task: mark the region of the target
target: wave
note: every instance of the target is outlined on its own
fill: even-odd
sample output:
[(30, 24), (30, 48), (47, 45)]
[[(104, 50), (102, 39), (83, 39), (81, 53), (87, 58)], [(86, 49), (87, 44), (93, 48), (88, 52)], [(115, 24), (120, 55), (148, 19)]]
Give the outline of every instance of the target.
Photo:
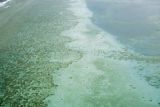
[(0, 7), (4, 6), (11, 0), (7, 0), (5, 1), (0, 3)]

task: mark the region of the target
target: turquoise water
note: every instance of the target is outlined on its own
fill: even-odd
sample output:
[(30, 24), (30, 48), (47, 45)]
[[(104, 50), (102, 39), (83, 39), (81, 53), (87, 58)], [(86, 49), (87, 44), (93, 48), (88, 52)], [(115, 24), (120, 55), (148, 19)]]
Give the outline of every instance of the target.
[(72, 0), (69, 9), (76, 17), (77, 24), (72, 28), (64, 32), (64, 36), (65, 35), (73, 39), (74, 40), (66, 45), (71, 49), (77, 50), (83, 53), (83, 57), (79, 60), (75, 62), (65, 69), (61, 69), (54, 75), (55, 83), (59, 85), (52, 96), (50, 96), (45, 100), (48, 104), (48, 107), (111, 107), (159, 107), (160, 92), (159, 88), (160, 84), (159, 83), (160, 77), (159, 73), (160, 69), (160, 57), (156, 56), (147, 56), (131, 51), (132, 50), (125, 45), (122, 45), (111, 33), (94, 24), (92, 18), (94, 18), (94, 12), (90, 11), (87, 7), (85, 0)]
[[(72, 0), (68, 1), (64, 0), (47, 0), (43, 1), (31, 0), (12, 0), (0, 8), (0, 106), (5, 107), (86, 107), (160, 107), (160, 58), (158, 54), (146, 55), (141, 54), (137, 51), (132, 51), (132, 48), (124, 44), (109, 31), (102, 29), (98, 24), (93, 23), (94, 13), (87, 6), (85, 0)], [(119, 4), (123, 4), (121, 1)]]
[(134, 50), (142, 54), (147, 55), (160, 55), (160, 42), (159, 44), (160, 36), (160, 1), (158, 0), (151, 1), (149, 0), (131, 1), (133, 0), (117, 0), (119, 1), (111, 0), (86, 0), (89, 8), (93, 13), (92, 21), (103, 29), (114, 35), (121, 43)]

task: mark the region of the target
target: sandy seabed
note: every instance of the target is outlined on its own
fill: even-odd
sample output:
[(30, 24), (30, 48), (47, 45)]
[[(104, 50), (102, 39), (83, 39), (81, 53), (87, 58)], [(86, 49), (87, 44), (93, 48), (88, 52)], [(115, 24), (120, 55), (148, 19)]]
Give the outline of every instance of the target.
[[(54, 95), (47, 98), (46, 101), (48, 103), (48, 107), (158, 107), (160, 106), (159, 99), (160, 99), (159, 80), (160, 75), (159, 74), (160, 67), (159, 65), (160, 61), (160, 57), (147, 57), (132, 51), (126, 48), (121, 44), (110, 34), (103, 30), (99, 28), (91, 22), (92, 12), (88, 9), (86, 5), (85, 0), (71, 0), (70, 6), (68, 9), (76, 16), (76, 20), (78, 24), (73, 27), (69, 30), (64, 31), (61, 35), (69, 37), (74, 41), (66, 44), (67, 47), (73, 50), (79, 51), (83, 53), (83, 57), (78, 61), (72, 64), (68, 68), (60, 69), (54, 76), (55, 81), (58, 86), (54, 93)], [(148, 76), (146, 72), (151, 72)], [(157, 78), (154, 74), (157, 73)], [(150, 80), (146, 79), (150, 77)]]

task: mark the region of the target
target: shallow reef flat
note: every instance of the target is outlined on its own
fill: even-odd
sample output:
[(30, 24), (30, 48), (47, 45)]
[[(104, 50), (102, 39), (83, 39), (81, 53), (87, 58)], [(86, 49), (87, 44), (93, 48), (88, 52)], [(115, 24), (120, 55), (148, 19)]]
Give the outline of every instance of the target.
[(130, 49), (118, 42), (114, 36), (95, 25), (91, 20), (93, 14), (87, 7), (85, 0), (47, 0), (43, 1), (29, 0), (13, 0), (8, 8), (0, 8), (0, 88), (0, 106), (5, 107), (13, 107), (11, 106), (20, 107), (159, 107), (160, 105), (160, 56), (145, 56)]
[(67, 29), (76, 23), (70, 22), (71, 18), (67, 16), (71, 13), (66, 10), (67, 4), (64, 0), (54, 0), (38, 1), (30, 0), (24, 1), (18, 0), (14, 0), (12, 3), (10, 8), (4, 9), (5, 8), (0, 9), (0, 20), (4, 20), (0, 22), (0, 55), (0, 106), (5, 107), (12, 107), (10, 106), (19, 107), (44, 107), (48, 106), (42, 101), (47, 97), (52, 94), (54, 90), (57, 86), (53, 80), (53, 73), (62, 68), (64, 68), (71, 64), (72, 62), (77, 60), (81, 57), (81, 53), (77, 51), (74, 51), (65, 47), (65, 44), (72, 40), (67, 37), (61, 36), (61, 32)]

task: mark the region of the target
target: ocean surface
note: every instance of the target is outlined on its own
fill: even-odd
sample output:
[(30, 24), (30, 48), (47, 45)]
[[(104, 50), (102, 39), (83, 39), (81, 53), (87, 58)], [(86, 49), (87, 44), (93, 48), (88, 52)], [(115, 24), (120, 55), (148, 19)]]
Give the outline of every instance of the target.
[(119, 41), (123, 44), (129, 48), (133, 49), (135, 51), (145, 55), (154, 55), (152, 56), (160, 55), (160, 41), (159, 43), (160, 37), (160, 1), (158, 0), (130, 0), (117, 0), (119, 1), (113, 0), (85, 0), (87, 1), (87, 5), (92, 12), (93, 10), (93, 17), (91, 18), (94, 23), (106, 31), (110, 33), (116, 37), (118, 41)]
[(6, 3), (10, 1), (11, 0), (5, 0), (2, 2), (0, 2), (0, 7), (5, 6)]
[(0, 8), (0, 106), (5, 107), (88, 107), (160, 107), (160, 74), (159, 37), (159, 2), (156, 0), (152, 1), (146, 0), (136, 0), (132, 1), (128, 0), (62, 0), (11, 0)]

